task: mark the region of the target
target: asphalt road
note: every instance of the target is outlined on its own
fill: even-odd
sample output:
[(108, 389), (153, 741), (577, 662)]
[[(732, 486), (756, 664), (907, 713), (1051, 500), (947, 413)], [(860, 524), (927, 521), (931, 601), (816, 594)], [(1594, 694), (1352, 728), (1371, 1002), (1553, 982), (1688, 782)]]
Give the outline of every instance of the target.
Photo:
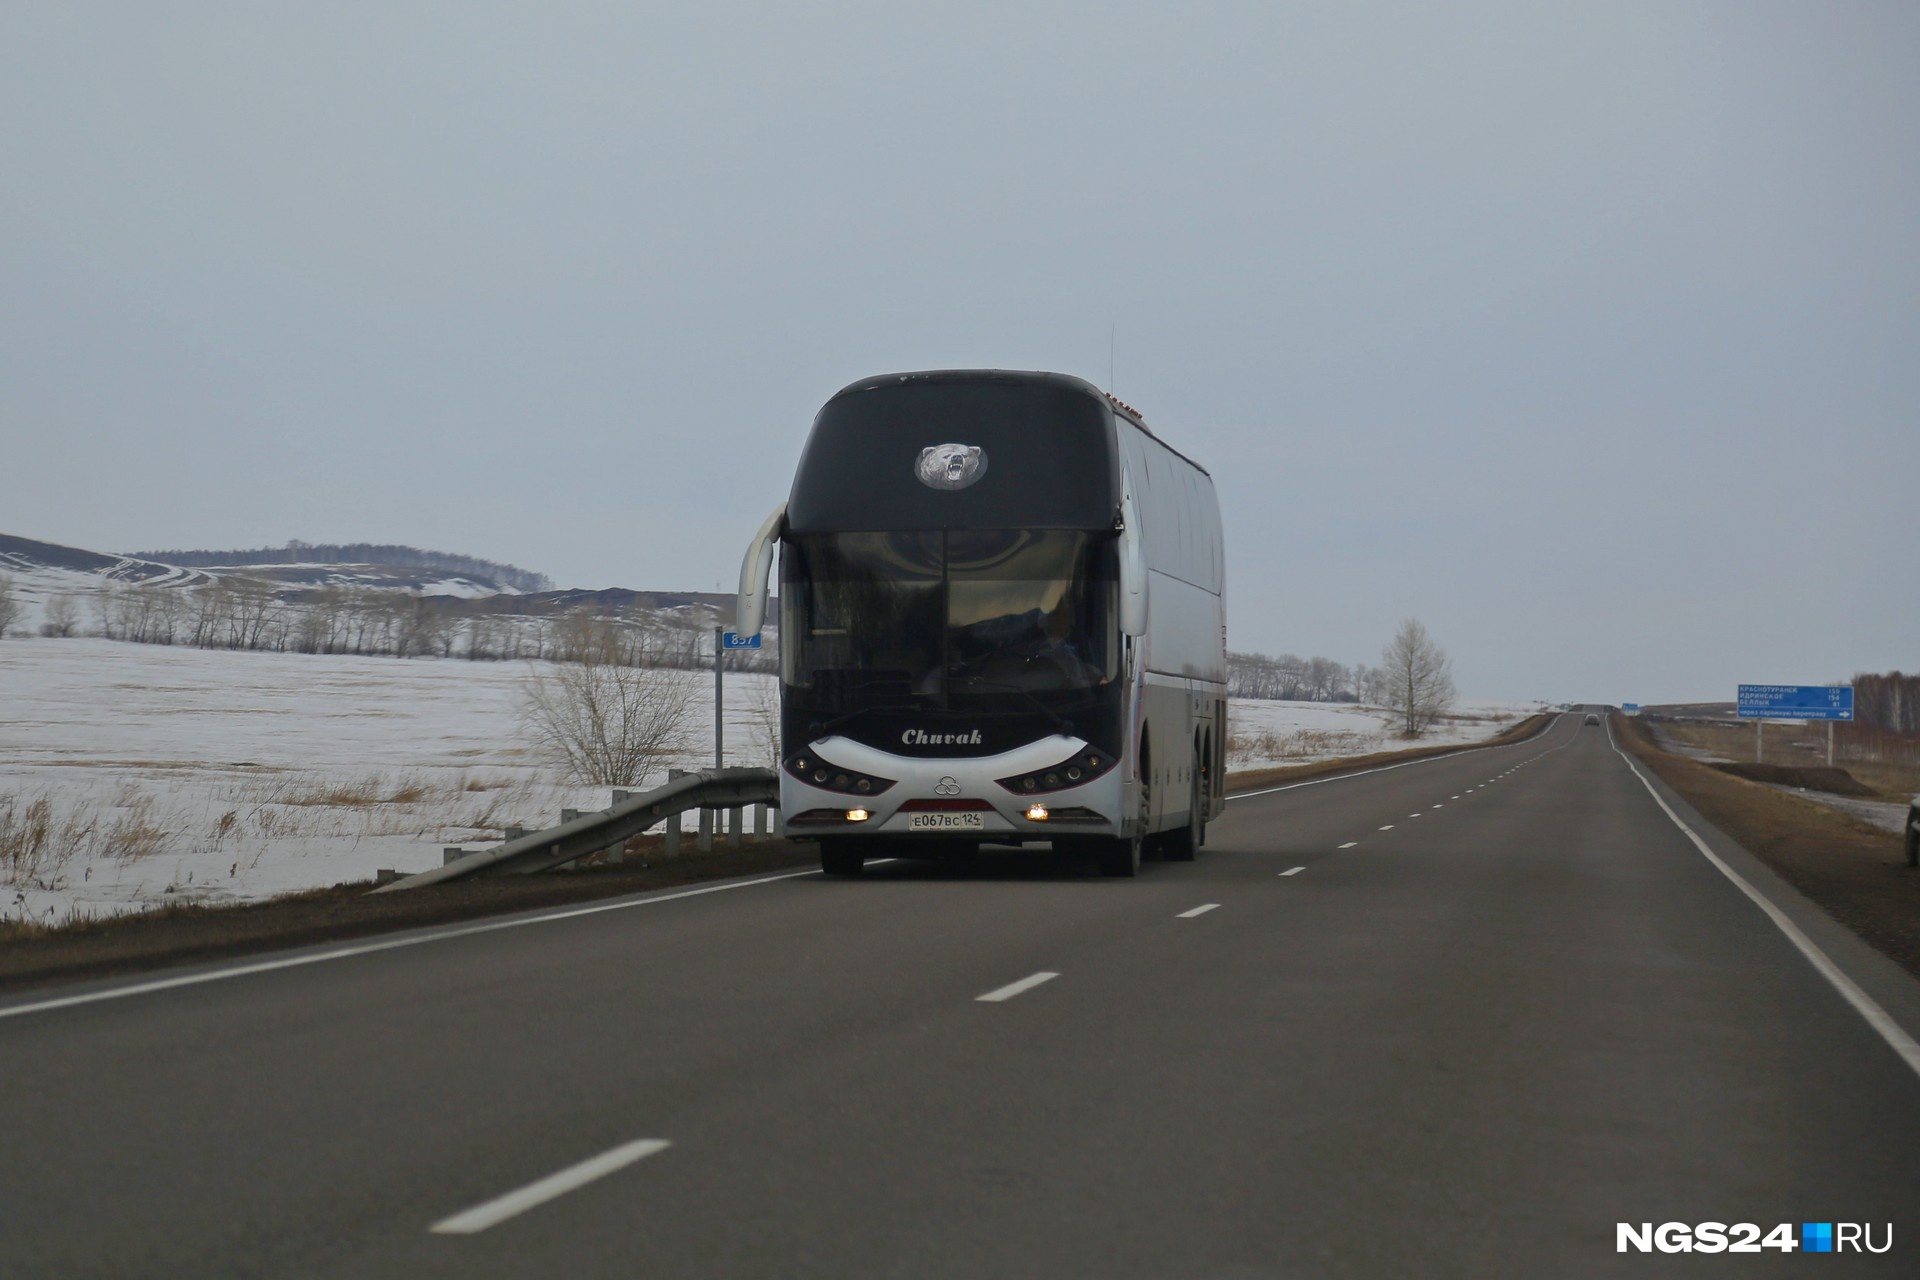
[[(1574, 714), (1537, 740), (1234, 800), (1197, 864), (1151, 864), (1138, 881), (1105, 880), (1046, 854), (989, 856), (963, 869), (895, 862), (850, 882), (803, 874), (299, 954), (306, 963), (82, 1003), (43, 1003), (125, 990), (124, 983), (14, 997), (0, 1008), (0, 1274), (8, 1276), (1150, 1277), (1920, 1274), (1920, 1074), (1667, 815), (1607, 739)], [(1822, 1258), (1616, 1253), (1616, 1223), (1838, 1221), (1893, 1226), (1893, 1251)], [(1697, 824), (1715, 850), (1783, 906), (1897, 1024), (1920, 1021), (1915, 985), (1857, 947)]]

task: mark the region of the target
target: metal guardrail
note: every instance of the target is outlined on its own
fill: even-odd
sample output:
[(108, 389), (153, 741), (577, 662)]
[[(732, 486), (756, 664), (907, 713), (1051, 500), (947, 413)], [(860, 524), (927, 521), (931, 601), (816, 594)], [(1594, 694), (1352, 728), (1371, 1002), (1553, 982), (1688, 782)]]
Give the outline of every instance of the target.
[(407, 876), (371, 891), (378, 894), (480, 875), (528, 873), (546, 870), (623, 843), (662, 821), (692, 809), (731, 809), (748, 805), (777, 803), (778, 785), (773, 770), (757, 768), (718, 768), (687, 773), (652, 791), (633, 796), (601, 812), (583, 815), (561, 825), (509, 840), (498, 848), (462, 857), (443, 866)]

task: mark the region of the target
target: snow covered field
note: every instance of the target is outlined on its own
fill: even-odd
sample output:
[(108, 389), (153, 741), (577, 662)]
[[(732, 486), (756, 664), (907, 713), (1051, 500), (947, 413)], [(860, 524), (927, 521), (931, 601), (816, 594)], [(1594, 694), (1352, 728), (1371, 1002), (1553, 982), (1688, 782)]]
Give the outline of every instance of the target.
[(1544, 703), (1507, 700), (1463, 698), (1414, 745), (1399, 736), (1393, 714), (1383, 708), (1361, 705), (1236, 699), (1229, 709), (1229, 771), (1304, 763), (1331, 758), (1363, 755), (1415, 745), (1466, 744), (1494, 736), (1546, 707)]
[[(73, 638), (0, 642), (0, 916), (56, 922), (183, 901), (244, 901), (371, 877), (378, 867), (414, 871), (440, 864), (444, 845), (496, 839), (508, 824), (534, 828), (558, 822), (561, 808), (599, 809), (609, 803), (608, 789), (566, 785), (533, 758), (518, 707), (529, 663), (235, 652)], [(1235, 769), (1362, 753), (1396, 746), (1378, 711), (1321, 704), (1249, 702), (1234, 705)], [(727, 763), (770, 765), (765, 713), (772, 677), (728, 674)], [(1444, 725), (1429, 741), (1468, 741), (1488, 736), (1536, 709), (1535, 704), (1467, 702), (1460, 709), (1481, 719)], [(699, 767), (712, 761), (711, 676), (699, 675), (689, 750), (660, 766)], [(28, 828), (40, 832), (37, 857), (6, 856)]]
[[(536, 828), (557, 822), (561, 808), (605, 808), (609, 789), (566, 785), (533, 758), (519, 718), (520, 689), (531, 664), (201, 650), (75, 638), (0, 642), (0, 915), (58, 921), (75, 912), (100, 915), (179, 901), (242, 901), (370, 877), (379, 868), (418, 870), (440, 864), (443, 845), (498, 839), (508, 824)], [(758, 699), (770, 691), (770, 676), (728, 675), (728, 763), (754, 764)], [(711, 674), (691, 673), (697, 688), (689, 751), (661, 766), (697, 767), (712, 763)], [(23, 866), (4, 857), (8, 824), (49, 828), (38, 863)]]

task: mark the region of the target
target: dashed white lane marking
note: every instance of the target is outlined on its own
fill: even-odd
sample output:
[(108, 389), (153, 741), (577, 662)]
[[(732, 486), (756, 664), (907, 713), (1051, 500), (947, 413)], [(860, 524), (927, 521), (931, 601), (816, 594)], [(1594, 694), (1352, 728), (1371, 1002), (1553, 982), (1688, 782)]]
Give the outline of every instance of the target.
[(1443, 807), (1445, 802), (1436, 802), (1431, 808), (1436, 809)]
[(1187, 911), (1178, 914), (1176, 918), (1191, 918), (1199, 916), (1218, 908), (1221, 904), (1214, 903), (1202, 905)]
[[(1307, 869), (1303, 866), (1297, 866), (1278, 874), (1282, 877), (1289, 877), (1297, 874)], [(1341, 846), (1344, 848), (1349, 846)]]
[(668, 1148), (671, 1144), (667, 1140), (643, 1139), (625, 1144), (497, 1198), (433, 1224), (429, 1231), (436, 1234), (465, 1235), (480, 1232)]
[(1059, 976), (1059, 973), (1042, 971), (1005, 986), (977, 997), (976, 1002), (1003, 1002), (1034, 988)]
[[(1358, 846), (1358, 842), (1348, 842), (1337, 847), (1342, 850)], [(1290, 873), (1282, 873), (1286, 875)]]
[(1394, 829), (1394, 824), (1387, 824), (1377, 829), (1381, 831), (1388, 831)]
[(1407, 815), (1407, 817), (1412, 818), (1417, 818), (1423, 815), (1417, 812)]

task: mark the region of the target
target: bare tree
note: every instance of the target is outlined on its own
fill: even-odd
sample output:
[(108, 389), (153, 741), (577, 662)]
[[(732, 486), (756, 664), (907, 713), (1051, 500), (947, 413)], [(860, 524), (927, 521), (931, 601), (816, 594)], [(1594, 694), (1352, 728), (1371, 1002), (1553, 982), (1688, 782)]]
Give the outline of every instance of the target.
[(777, 770), (780, 761), (781, 701), (780, 685), (778, 679), (760, 679), (751, 682), (746, 708), (748, 747), (746, 755), (753, 765)]
[(270, 647), (268, 640), (276, 624), (281, 621), (282, 607), (273, 584), (260, 579), (236, 576), (231, 582), (232, 610), (227, 623), (226, 647), (234, 649), (260, 649)]
[(223, 645), (233, 608), (233, 595), (231, 587), (223, 580), (216, 579), (212, 584), (195, 589), (193, 593), (190, 643), (197, 648), (214, 648)]
[(20, 617), (23, 607), (16, 595), (10, 578), (0, 574), (0, 637), (1, 639)]
[(1451, 704), (1456, 694), (1450, 673), (1450, 660), (1417, 619), (1405, 619), (1381, 656), (1386, 686), (1384, 704), (1398, 714), (1406, 737), (1419, 737)]
[(72, 636), (79, 623), (79, 612), (77, 598), (71, 593), (59, 593), (48, 599), (41, 631), (44, 636), (65, 638)]
[(1357, 663), (1352, 676), (1355, 696), (1363, 703), (1378, 706), (1385, 704), (1387, 696), (1387, 674), (1384, 669)]
[(568, 619), (566, 638), (577, 657), (532, 670), (523, 685), (522, 719), (543, 756), (577, 780), (590, 785), (637, 786), (660, 756), (681, 749), (700, 681), (691, 670), (637, 665), (643, 655), (615, 625), (599, 620)]

